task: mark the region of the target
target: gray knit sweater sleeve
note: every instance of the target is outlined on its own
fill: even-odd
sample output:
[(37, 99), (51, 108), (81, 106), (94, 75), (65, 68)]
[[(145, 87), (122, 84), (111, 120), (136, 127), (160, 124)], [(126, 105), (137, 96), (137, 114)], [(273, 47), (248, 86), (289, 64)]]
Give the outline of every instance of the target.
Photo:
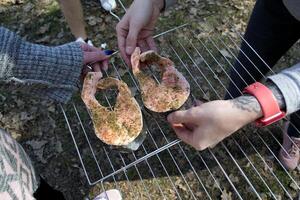
[(268, 77), (271, 80), (275, 83), (282, 93), (284, 97), (286, 105), (286, 110), (287, 114), (290, 114), (299, 110), (300, 110), (300, 63), (298, 63), (298, 64), (292, 67), (282, 71), (281, 73)]
[(15, 34), (7, 29), (0, 27), (0, 88), (22, 91), (29, 95), (36, 95), (36, 96), (53, 100), (60, 102), (65, 103), (71, 98), (73, 92), (77, 90), (77, 86), (83, 62), (83, 53), (81, 49), (80, 44), (75, 42), (55, 47), (48, 47), (41, 45), (33, 44), (25, 41)]

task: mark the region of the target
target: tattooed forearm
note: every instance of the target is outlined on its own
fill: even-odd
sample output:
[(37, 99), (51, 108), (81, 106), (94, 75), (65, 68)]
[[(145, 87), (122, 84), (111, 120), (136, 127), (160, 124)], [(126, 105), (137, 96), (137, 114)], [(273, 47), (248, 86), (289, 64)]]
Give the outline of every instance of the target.
[[(261, 109), (260, 105), (258, 101), (254, 96), (249, 95), (245, 95), (234, 99), (231, 102), (234, 108), (237, 108), (245, 111), (252, 112), (259, 114), (262, 112)], [(281, 110), (285, 110), (286, 107), (284, 98), (281, 92), (276, 85), (271, 82), (266, 82), (265, 85), (271, 90), (277, 101)]]
[(237, 108), (246, 111), (250, 112), (254, 112), (258, 114), (261, 113), (261, 108), (259, 103), (255, 97), (249, 95), (245, 95), (234, 99), (231, 101), (234, 108)]
[(272, 92), (276, 99), (281, 110), (285, 110), (286, 108), (285, 101), (283, 96), (280, 90), (279, 89), (273, 82), (269, 81), (264, 84), (272, 91)]

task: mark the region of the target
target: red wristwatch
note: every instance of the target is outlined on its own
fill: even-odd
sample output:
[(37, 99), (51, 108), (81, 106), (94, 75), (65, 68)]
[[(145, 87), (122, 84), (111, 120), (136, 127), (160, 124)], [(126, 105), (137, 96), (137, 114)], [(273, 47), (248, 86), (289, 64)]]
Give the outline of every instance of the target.
[(262, 84), (258, 82), (256, 82), (246, 87), (243, 91), (243, 93), (247, 93), (252, 95), (255, 96), (259, 103), (262, 109), (263, 115), (263, 117), (257, 120), (256, 121), (256, 125), (259, 126), (266, 126), (271, 124), (285, 117), (285, 112), (281, 111), (276, 99), (272, 92), (269, 88)]

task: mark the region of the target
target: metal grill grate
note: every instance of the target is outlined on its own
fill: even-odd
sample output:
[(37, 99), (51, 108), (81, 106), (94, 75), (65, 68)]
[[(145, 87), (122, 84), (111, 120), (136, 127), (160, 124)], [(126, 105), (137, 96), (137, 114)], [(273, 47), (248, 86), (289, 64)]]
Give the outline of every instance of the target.
[[(282, 124), (258, 130), (254, 127), (247, 127), (219, 144), (214, 148), (199, 153), (182, 143), (177, 139), (163, 116), (143, 111), (147, 127), (147, 137), (142, 146), (137, 151), (125, 154), (114, 151), (102, 143), (95, 136), (89, 114), (80, 99), (75, 99), (73, 103), (61, 107), (64, 116), (76, 148), (84, 172), (90, 185), (99, 184), (102, 191), (113, 188), (120, 189), (125, 199), (183, 199), (230, 199), (230, 192), (233, 199), (280, 199), (279, 194), (285, 199), (295, 199), (300, 188), (298, 172), (290, 172), (285, 169), (277, 158), (278, 149), (281, 145)], [(223, 98), (229, 80), (235, 82), (229, 78), (229, 70), (233, 68), (239, 50), (239, 42), (244, 39), (239, 33), (233, 34), (205, 34), (192, 32), (193, 27), (185, 24), (155, 36), (162, 55), (172, 59), (179, 70), (183, 73), (190, 83), (193, 98), (212, 100)], [(115, 77), (126, 82), (135, 94), (136, 99), (141, 103), (139, 92), (136, 81), (120, 55), (116, 54), (111, 61), (112, 66), (106, 75)], [(109, 91), (100, 97), (103, 103), (111, 107), (110, 96), (116, 91)]]

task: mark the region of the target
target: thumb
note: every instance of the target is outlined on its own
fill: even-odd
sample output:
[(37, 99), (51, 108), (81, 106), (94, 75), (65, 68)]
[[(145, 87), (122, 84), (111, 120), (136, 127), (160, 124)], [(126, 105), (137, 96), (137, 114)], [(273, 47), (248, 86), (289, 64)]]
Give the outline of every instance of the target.
[(178, 137), (180, 139), (184, 142), (188, 144), (193, 145), (193, 132), (189, 130), (184, 126), (175, 126), (177, 125), (173, 126), (173, 129)]
[(84, 55), (84, 64), (87, 64), (93, 62), (98, 62), (106, 60), (110, 58), (110, 56), (105, 55), (105, 53), (101, 51), (86, 52), (85, 50)]
[(190, 114), (189, 116), (189, 110), (186, 110), (182, 111), (177, 111), (172, 113), (168, 115), (167, 119), (169, 123), (174, 124), (178, 124), (191, 123), (194, 121), (191, 118)]
[(136, 47), (137, 45), (137, 38), (140, 30), (137, 26), (133, 25), (131, 25), (129, 29), (129, 32), (126, 39), (126, 53), (127, 55), (131, 55)]

